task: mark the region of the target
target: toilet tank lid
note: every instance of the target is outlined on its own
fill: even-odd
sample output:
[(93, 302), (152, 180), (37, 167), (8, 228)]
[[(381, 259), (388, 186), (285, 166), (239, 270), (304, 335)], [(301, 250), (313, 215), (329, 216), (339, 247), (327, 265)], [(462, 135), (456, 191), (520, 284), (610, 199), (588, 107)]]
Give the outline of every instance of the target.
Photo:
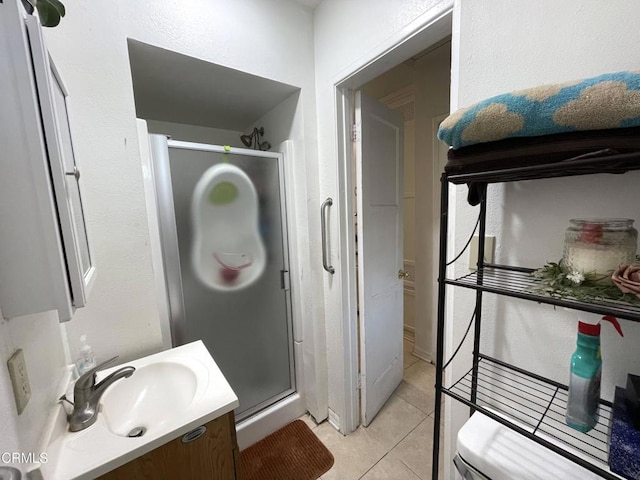
[(566, 480), (602, 479), (601, 477), (591, 472), (533, 441), (502, 425), (483, 414), (476, 411), (460, 430), (457, 437), (457, 449), (459, 454), (466, 462), (486, 476), (494, 480), (528, 479), (533, 480), (556, 478)]

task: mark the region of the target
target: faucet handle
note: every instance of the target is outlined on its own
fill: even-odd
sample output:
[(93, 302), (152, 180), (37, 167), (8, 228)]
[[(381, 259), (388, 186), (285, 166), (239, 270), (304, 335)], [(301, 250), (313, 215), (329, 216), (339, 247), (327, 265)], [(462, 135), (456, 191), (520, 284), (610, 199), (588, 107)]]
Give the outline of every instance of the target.
[(96, 380), (96, 373), (114, 363), (120, 356), (115, 356), (98, 365), (85, 373), (79, 377), (75, 384), (75, 390), (82, 389), (88, 389), (95, 386)]

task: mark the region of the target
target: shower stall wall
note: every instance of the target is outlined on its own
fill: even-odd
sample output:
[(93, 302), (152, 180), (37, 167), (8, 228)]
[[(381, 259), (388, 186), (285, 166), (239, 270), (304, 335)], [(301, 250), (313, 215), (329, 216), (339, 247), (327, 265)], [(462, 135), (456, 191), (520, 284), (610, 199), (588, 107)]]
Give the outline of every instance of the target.
[(166, 291), (170, 314), (171, 337), (174, 347), (201, 338), (241, 401), (235, 415), (238, 421), (249, 418), (286, 398), (285, 403), (297, 395), (294, 362), (293, 335), (283, 157), (281, 153), (258, 151), (168, 140), (164, 135), (149, 135), (150, 140)]

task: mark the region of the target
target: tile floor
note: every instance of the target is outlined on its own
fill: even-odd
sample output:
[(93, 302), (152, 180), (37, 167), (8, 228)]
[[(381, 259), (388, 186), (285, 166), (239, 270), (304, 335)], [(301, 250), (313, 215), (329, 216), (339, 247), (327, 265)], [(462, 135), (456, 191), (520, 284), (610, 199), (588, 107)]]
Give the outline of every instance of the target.
[(411, 355), (413, 343), (405, 339), (404, 346), (404, 377), (402, 382), (368, 428), (361, 427), (347, 437), (336, 431), (327, 421), (317, 426), (308, 415), (303, 418), (334, 456), (335, 460), (334, 466), (320, 478), (324, 480), (427, 480), (431, 478), (431, 455), (434, 403), (434, 394), (433, 390), (435, 370), (434, 366)]

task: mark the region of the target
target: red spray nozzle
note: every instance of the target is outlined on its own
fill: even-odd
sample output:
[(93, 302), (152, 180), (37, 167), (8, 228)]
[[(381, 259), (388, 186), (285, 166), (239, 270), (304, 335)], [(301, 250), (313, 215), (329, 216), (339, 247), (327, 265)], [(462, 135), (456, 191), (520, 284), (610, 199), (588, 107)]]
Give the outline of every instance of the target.
[(603, 320), (610, 322), (622, 338), (624, 335), (622, 331), (621, 327), (616, 317), (610, 315), (606, 315), (602, 317), (602, 321)]
[[(592, 336), (599, 336), (600, 334), (601, 327), (600, 323), (596, 324), (592, 324), (586, 323), (579, 321), (578, 330), (581, 333)], [(600, 319), (610, 322), (614, 327), (620, 336), (624, 336), (620, 325), (616, 317), (610, 315), (606, 315)]]

